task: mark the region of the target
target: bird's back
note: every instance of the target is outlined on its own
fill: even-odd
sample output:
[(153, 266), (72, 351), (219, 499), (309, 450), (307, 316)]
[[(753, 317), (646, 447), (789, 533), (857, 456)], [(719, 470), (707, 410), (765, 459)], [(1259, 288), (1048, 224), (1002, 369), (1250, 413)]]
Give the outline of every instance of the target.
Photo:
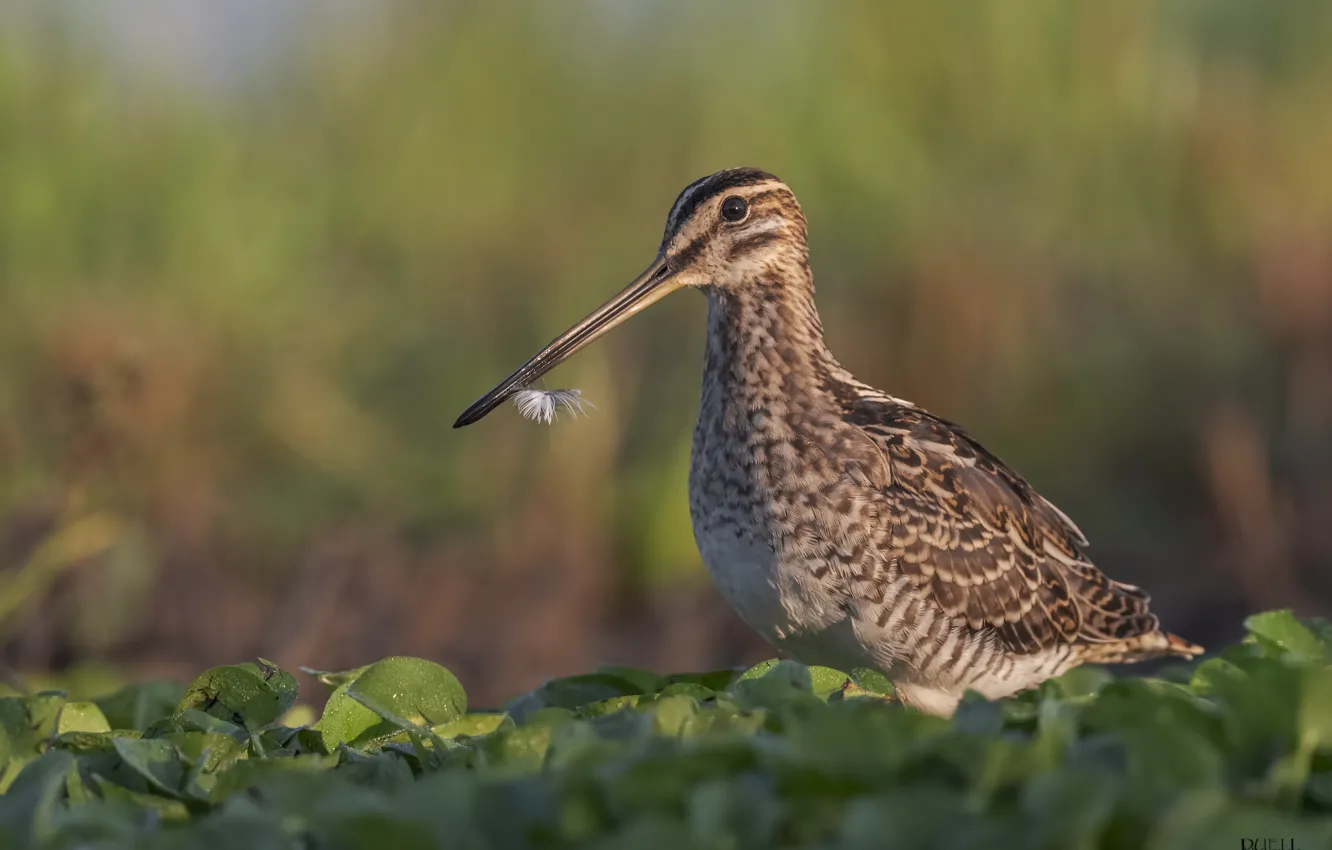
[(1033, 489), (1028, 482), (953, 423), (855, 382), (846, 384), (838, 396), (846, 420), (869, 435), (887, 456), (894, 480), (879, 493), (893, 519), (888, 550), (915, 587), (925, 592), (950, 616), (976, 632), (992, 636), (1005, 654), (1032, 655), (1069, 648), (1074, 663), (1092, 657), (1131, 660), (1165, 654), (1193, 654), (1202, 650), (1178, 638), (1160, 633), (1158, 618), (1148, 609), (1149, 596), (1140, 588), (1108, 578), (1088, 558), (1088, 541), (1071, 519)]

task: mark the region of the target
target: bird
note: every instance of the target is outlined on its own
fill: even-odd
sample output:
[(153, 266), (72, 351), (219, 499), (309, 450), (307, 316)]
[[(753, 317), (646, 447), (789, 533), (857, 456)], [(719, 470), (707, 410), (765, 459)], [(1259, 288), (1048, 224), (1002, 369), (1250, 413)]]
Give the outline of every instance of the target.
[(1163, 657), (1194, 658), (1203, 648), (1162, 629), (1146, 591), (1109, 578), (1089, 560), (1087, 539), (1070, 518), (958, 425), (856, 379), (830, 352), (815, 303), (805, 215), (791, 187), (767, 171), (746, 167), (721, 170), (686, 185), (671, 206), (657, 256), (629, 286), (558, 337), (462, 413), (454, 428), (471, 424), (603, 334), (678, 288), (704, 292), (708, 307), (701, 396), (687, 481), (695, 544), (719, 592), (747, 624), (781, 652), (807, 665), (878, 669), (893, 683), (895, 699), (926, 714), (951, 716), (968, 690), (994, 701), (1030, 689), (1083, 663), (1128, 663)]

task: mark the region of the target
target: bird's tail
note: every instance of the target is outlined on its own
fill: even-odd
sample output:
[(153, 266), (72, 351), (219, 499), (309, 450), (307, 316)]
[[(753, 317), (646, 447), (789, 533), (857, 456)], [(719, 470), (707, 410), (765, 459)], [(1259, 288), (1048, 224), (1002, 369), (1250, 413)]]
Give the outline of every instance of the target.
[(1205, 649), (1174, 634), (1157, 631), (1133, 636), (1119, 641), (1083, 644), (1079, 648), (1079, 663), (1113, 664), (1132, 663), (1163, 657), (1178, 657), (1190, 659), (1203, 653)]

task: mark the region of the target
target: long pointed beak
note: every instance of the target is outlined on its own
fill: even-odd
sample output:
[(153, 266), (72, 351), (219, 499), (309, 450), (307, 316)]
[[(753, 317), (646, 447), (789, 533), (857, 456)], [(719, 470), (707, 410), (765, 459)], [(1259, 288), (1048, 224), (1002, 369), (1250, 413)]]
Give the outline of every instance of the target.
[(584, 347), (614, 327), (680, 287), (663, 256), (659, 256), (647, 269), (623, 290), (581, 321), (558, 336), (534, 356), (464, 411), (452, 427), (459, 428), (480, 420), (515, 392), (527, 386)]

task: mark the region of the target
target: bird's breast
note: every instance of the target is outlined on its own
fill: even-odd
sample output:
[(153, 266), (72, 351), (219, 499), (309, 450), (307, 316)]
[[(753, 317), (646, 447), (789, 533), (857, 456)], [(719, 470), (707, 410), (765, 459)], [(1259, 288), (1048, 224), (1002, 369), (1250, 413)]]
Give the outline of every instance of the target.
[(702, 421), (694, 440), (689, 479), (691, 517), (696, 544), (719, 591), (751, 626), (771, 639), (770, 629), (780, 625), (783, 615), (778, 587), (778, 549), (780, 545), (769, 526), (763, 504), (763, 482), (750, 452), (742, 445), (711, 438)]
[(743, 436), (720, 440), (701, 421), (691, 460), (690, 485), (691, 516), (697, 547), (718, 590), (746, 623), (773, 644), (792, 651), (800, 645), (799, 656), (817, 664), (845, 658), (854, 645), (850, 638), (844, 595), (825, 561), (803, 550), (788, 504), (777, 492), (762, 449)]

